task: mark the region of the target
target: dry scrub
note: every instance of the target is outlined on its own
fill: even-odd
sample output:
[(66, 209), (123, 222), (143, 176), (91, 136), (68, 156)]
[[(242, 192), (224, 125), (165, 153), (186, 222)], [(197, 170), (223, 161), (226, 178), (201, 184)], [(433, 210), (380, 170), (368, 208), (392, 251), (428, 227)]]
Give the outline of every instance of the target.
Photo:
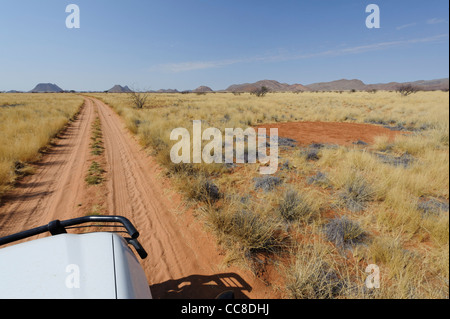
[(31, 172), (32, 170), (27, 164), (39, 160), (41, 152), (61, 130), (65, 128), (66, 124), (74, 117), (79, 110), (83, 102), (81, 97), (71, 94), (0, 94), (0, 196), (5, 191), (10, 188), (17, 177)]
[[(351, 92), (338, 93), (325, 92), (321, 93), (269, 93), (262, 99), (250, 94), (150, 94), (145, 109), (135, 109), (125, 94), (98, 94), (94, 95), (113, 107), (124, 119), (127, 126), (166, 168), (180, 189), (199, 209), (198, 218), (215, 234), (229, 261), (238, 261), (252, 268), (272, 263), (282, 277), (283, 284), (276, 284), (291, 298), (448, 298), (449, 262), (449, 109), (447, 92), (420, 92), (410, 96), (402, 96), (394, 92)], [(366, 123), (381, 126), (400, 132), (394, 140), (380, 135), (372, 145), (359, 141), (352, 145), (327, 147), (314, 145), (307, 147), (289, 144), (281, 150), (279, 171), (272, 177), (280, 182), (259, 181), (258, 164), (227, 165), (217, 164), (174, 165), (170, 161), (169, 152), (173, 142), (169, 141), (170, 132), (179, 126), (192, 130), (192, 120), (201, 120), (206, 127), (226, 128), (254, 126), (264, 123), (311, 121)], [(381, 288), (376, 290), (365, 289), (366, 266), (377, 263), (381, 272)], [(267, 274), (264, 280), (270, 283), (272, 278)]]

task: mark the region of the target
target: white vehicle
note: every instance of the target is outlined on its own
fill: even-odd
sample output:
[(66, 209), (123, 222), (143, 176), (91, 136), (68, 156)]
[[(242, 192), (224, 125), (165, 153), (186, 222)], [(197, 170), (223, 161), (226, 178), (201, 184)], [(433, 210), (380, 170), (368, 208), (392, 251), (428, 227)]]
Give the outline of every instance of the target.
[[(120, 216), (88, 216), (64, 221), (54, 221), (46, 225), (2, 238), (0, 238), (0, 247), (29, 237), (48, 232), (53, 236), (22, 243), (0, 249), (0, 299), (151, 299), (152, 295), (144, 272), (137, 258), (129, 246), (133, 246), (140, 258), (145, 259), (148, 255), (138, 241), (139, 233), (129, 220)], [(98, 232), (82, 234), (68, 234), (66, 230), (73, 228), (94, 227), (113, 227), (117, 231), (109, 232)], [(123, 237), (117, 234), (121, 232), (127, 233), (130, 237)], [(81, 226), (79, 225), (93, 222), (98, 224)], [(125, 231), (118, 231), (118, 227), (125, 228)]]

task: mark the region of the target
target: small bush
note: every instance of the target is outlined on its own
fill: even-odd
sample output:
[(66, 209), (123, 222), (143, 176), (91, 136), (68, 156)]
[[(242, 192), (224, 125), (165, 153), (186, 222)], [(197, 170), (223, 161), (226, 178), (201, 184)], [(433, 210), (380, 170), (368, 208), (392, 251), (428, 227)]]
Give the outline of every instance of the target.
[(133, 91), (129, 93), (128, 92), (130, 102), (131, 102), (134, 108), (141, 109), (145, 108), (147, 102), (148, 96), (148, 94), (143, 92), (139, 92)]
[(317, 149), (311, 148), (313, 149), (308, 149), (305, 153), (305, 158), (308, 160), (315, 161), (320, 159), (319, 154), (319, 150)]
[(308, 220), (314, 216), (318, 212), (306, 199), (303, 195), (301, 195), (295, 190), (290, 189), (285, 192), (284, 197), (280, 200), (278, 211), (282, 218), (288, 222), (300, 220)]
[(360, 226), (360, 225), (344, 217), (332, 219), (325, 227), (325, 233), (328, 239), (334, 243), (341, 248), (348, 247), (361, 242), (365, 236), (365, 232)]
[(298, 146), (298, 141), (295, 140), (295, 139), (280, 137), (278, 137), (278, 145), (279, 147), (290, 148), (294, 148)]
[[(195, 200), (203, 202), (208, 202), (212, 203), (220, 199), (221, 195), (218, 187), (210, 180), (201, 174), (196, 176), (191, 177), (191, 182), (185, 183), (182, 187), (186, 193), (189, 198)], [(186, 171), (184, 174), (188, 174)]]
[[(340, 295), (346, 285), (344, 280), (340, 279), (338, 274), (325, 260), (326, 251), (317, 251), (317, 248), (310, 248), (306, 247), (297, 253), (296, 260), (288, 270), (286, 286), (291, 298), (300, 299), (328, 299), (335, 298)], [(311, 250), (313, 253), (306, 253)]]
[(353, 212), (358, 212), (364, 210), (366, 207), (367, 203), (373, 199), (374, 193), (369, 184), (365, 180), (362, 176), (356, 175), (350, 175), (344, 185), (343, 190), (338, 194), (339, 200), (338, 200), (340, 205), (344, 206), (348, 209)]
[(270, 91), (269, 88), (268, 88), (264, 86), (261, 87), (251, 92), (251, 94), (253, 94), (257, 96), (258, 97), (263, 97)]
[(312, 185), (316, 185), (324, 188), (328, 188), (331, 187), (331, 183), (329, 179), (326, 174), (319, 171), (316, 175), (308, 178), (307, 180), (307, 184)]
[(386, 154), (375, 154), (383, 163), (395, 166), (402, 166), (406, 168), (410, 166), (410, 164), (414, 162), (414, 157), (409, 154), (407, 152), (400, 156), (394, 156)]
[(440, 214), (442, 212), (449, 212), (449, 204), (444, 202), (439, 201), (433, 198), (430, 199), (421, 201), (420, 201), (417, 206), (418, 206), (418, 210), (422, 212), (425, 215), (432, 215), (436, 216)]
[(255, 185), (255, 189), (261, 189), (267, 192), (271, 191), (273, 188), (281, 184), (282, 182), (281, 178), (279, 177), (267, 175), (260, 177), (254, 178)]
[(242, 204), (235, 206), (230, 206), (222, 210), (210, 207), (203, 210), (207, 225), (213, 230), (217, 237), (220, 244), (224, 246), (228, 251), (228, 255), (234, 255), (236, 260), (239, 258), (246, 259), (254, 257), (258, 254), (269, 254), (281, 251), (287, 238), (281, 230), (281, 223), (275, 219), (246, 210), (242, 210)]
[(231, 217), (231, 227), (233, 231), (229, 234), (235, 238), (237, 243), (240, 243), (245, 250), (249, 250), (251, 252), (273, 252), (280, 247), (280, 241), (277, 234), (279, 224), (274, 221), (267, 220), (254, 213), (246, 211), (238, 211)]
[(91, 165), (89, 169), (88, 174), (85, 179), (86, 182), (90, 185), (97, 185), (102, 183), (104, 179), (103, 178), (103, 173), (105, 172), (101, 167), (99, 163), (94, 161)]
[(305, 158), (306, 160), (315, 161), (316, 161), (320, 159), (320, 153), (319, 155), (320, 150), (325, 146), (322, 144), (314, 143), (305, 148), (300, 151), (300, 156)]
[(419, 89), (411, 84), (405, 84), (398, 87), (397, 92), (398, 92), (403, 96), (407, 96), (411, 94), (415, 93), (419, 91)]

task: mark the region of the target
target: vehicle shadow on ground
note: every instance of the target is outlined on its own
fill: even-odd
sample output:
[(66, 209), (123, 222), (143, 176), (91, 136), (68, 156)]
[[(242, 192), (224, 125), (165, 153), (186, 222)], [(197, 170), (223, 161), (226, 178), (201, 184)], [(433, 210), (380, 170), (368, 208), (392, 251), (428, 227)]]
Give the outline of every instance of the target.
[(236, 299), (249, 299), (245, 292), (251, 292), (252, 287), (238, 275), (234, 273), (225, 273), (210, 276), (194, 275), (175, 280), (170, 280), (157, 284), (151, 285), (150, 288), (152, 295), (154, 299), (215, 299), (220, 294), (226, 291), (233, 291)]

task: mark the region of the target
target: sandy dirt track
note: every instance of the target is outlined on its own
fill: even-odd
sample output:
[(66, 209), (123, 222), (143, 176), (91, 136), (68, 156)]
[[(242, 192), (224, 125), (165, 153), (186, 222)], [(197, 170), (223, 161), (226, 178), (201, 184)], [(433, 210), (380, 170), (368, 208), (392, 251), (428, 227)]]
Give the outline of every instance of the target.
[[(119, 116), (109, 107), (100, 101), (93, 98), (87, 97), (79, 116), (67, 129), (37, 165), (36, 173), (19, 181), (15, 189), (3, 198), (0, 208), (0, 236), (6, 235), (45, 224), (54, 219), (66, 219), (84, 216), (88, 213), (93, 200), (103, 203), (109, 215), (123, 215), (131, 220), (141, 234), (140, 241), (149, 255), (142, 263), (154, 298), (213, 298), (222, 291), (234, 290), (238, 298), (277, 298), (272, 288), (265, 285), (251, 274), (235, 268), (225, 268), (221, 263), (222, 257), (218, 252), (214, 239), (203, 231), (188, 212), (182, 213), (180, 197), (170, 189), (169, 181), (159, 176), (160, 169), (153, 159), (146, 154), (132, 134), (128, 132)], [(91, 126), (97, 115), (101, 121), (105, 151), (104, 156), (106, 179), (103, 186), (96, 188), (87, 185), (84, 180), (92, 159), (90, 151)]]

